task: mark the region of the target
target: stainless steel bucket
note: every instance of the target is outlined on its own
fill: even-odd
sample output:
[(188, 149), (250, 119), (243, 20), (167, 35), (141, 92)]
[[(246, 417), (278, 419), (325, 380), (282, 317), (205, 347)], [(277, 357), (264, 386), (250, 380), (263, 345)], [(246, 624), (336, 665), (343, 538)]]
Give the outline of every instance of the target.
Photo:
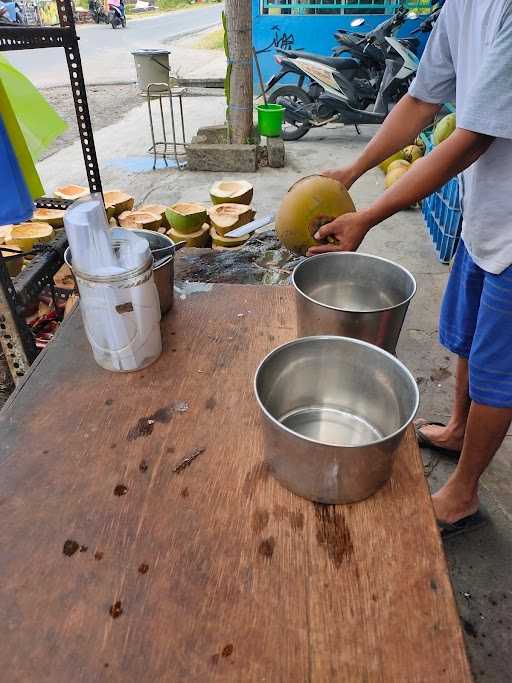
[[(154, 254), (154, 263), (153, 268), (154, 280), (159, 294), (161, 313), (163, 315), (172, 309), (174, 301), (174, 255), (160, 259)], [(135, 233), (148, 241), (152, 252), (156, 250), (174, 246), (174, 242), (171, 238), (164, 234), (149, 230), (134, 230)], [(160, 252), (166, 254), (168, 252)]]
[(358, 253), (334, 252), (315, 256), (300, 263), (294, 271), (292, 278), (295, 289), (299, 337), (319, 335), (338, 335), (364, 340), (394, 353), (409, 304), (416, 291), (416, 283), (412, 274), (399, 265), (379, 257)]
[(368, 343), (343, 337), (321, 336), (295, 340), (276, 349), (263, 360), (255, 375), (255, 392), (263, 417), (266, 459), (278, 481), (296, 494), (315, 501), (333, 504), (354, 502), (372, 495), (389, 479), (396, 451), (418, 408), (419, 394), (414, 378), (404, 365), (392, 355)]

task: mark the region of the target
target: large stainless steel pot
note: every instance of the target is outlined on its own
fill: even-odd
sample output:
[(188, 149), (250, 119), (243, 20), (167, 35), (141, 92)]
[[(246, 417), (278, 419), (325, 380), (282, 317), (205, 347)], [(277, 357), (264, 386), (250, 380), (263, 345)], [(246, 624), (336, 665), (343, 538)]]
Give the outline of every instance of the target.
[(365, 342), (341, 337), (324, 336), (298, 339), (276, 349), (263, 360), (255, 375), (255, 394), (263, 415), (265, 442), (265, 457), (277, 479), (285, 486), (300, 496), (324, 503), (346, 503), (358, 501), (375, 493), (390, 477), (395, 453), (418, 408), (419, 394), (414, 378), (404, 365), (391, 354)]
[(299, 336), (330, 335), (346, 336), (367, 341), (394, 353), (409, 304), (416, 291), (416, 283), (413, 276), (403, 267), (380, 257), (358, 253), (334, 252), (315, 256), (304, 261), (295, 268), (292, 278), (295, 289)]

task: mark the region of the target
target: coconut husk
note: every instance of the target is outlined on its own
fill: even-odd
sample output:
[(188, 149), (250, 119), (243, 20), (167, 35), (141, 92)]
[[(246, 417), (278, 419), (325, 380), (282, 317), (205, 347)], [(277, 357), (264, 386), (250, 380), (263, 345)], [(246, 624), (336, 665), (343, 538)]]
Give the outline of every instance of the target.
[(123, 212), (132, 210), (134, 205), (134, 198), (126, 193), (118, 190), (112, 190), (103, 193), (105, 205), (107, 212), (107, 216), (109, 219), (113, 216), (117, 217)]
[(31, 251), (36, 243), (49, 242), (54, 236), (54, 230), (48, 223), (38, 223), (27, 222), (12, 226), (9, 239), (4, 240), (7, 246), (14, 244), (19, 247), (23, 251)]
[(161, 225), (162, 220), (160, 215), (152, 213), (140, 211), (125, 211), (119, 215), (118, 219), (120, 227), (128, 228), (132, 228), (152, 230), (157, 230)]
[(218, 234), (215, 227), (211, 227), (210, 234), (212, 238), (213, 246), (216, 247), (229, 249), (230, 248), (235, 248), (243, 246), (249, 239), (253, 233), (244, 236), (228, 238)]
[(228, 232), (247, 224), (254, 219), (255, 213), (252, 207), (239, 204), (228, 204), (219, 204), (211, 208), (209, 211), (210, 222), (215, 229), (218, 235), (223, 236)]
[(167, 205), (157, 204), (144, 204), (135, 210), (147, 213), (151, 213), (156, 215), (160, 215), (162, 219), (162, 226), (169, 228), (170, 226), (166, 216)]
[(32, 222), (41, 222), (46, 223), (50, 225), (54, 228), (60, 228), (64, 227), (64, 217), (65, 211), (59, 209), (41, 208), (37, 208), (34, 212), (32, 218)]
[(71, 185), (61, 186), (55, 189), (54, 196), (65, 199), (73, 201), (86, 196), (90, 194), (90, 189), (79, 185), (69, 184)]
[(174, 242), (185, 241), (187, 242), (187, 247), (207, 247), (210, 239), (210, 225), (205, 222), (201, 228), (193, 233), (183, 233), (176, 230), (175, 228), (171, 227), (167, 234)]
[(244, 180), (238, 181), (222, 180), (214, 184), (210, 190), (210, 195), (214, 205), (219, 204), (232, 203), (250, 205), (253, 197), (253, 186), (248, 182)]

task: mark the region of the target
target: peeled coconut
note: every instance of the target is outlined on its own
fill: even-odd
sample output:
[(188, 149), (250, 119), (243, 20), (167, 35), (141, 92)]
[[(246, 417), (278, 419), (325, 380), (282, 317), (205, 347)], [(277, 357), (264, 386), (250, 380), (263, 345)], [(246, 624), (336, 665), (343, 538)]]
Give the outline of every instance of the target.
[(157, 230), (161, 225), (162, 220), (160, 215), (139, 210), (137, 211), (126, 211), (120, 214), (118, 218), (119, 224), (121, 227), (128, 228), (132, 228), (152, 230)]
[(253, 220), (255, 213), (251, 206), (236, 204), (219, 204), (209, 209), (210, 222), (215, 229), (218, 235), (223, 236), (228, 232), (243, 226)]
[(90, 194), (90, 190), (86, 187), (70, 184), (72, 185), (61, 186), (55, 189), (54, 196), (64, 199), (73, 201), (86, 196)]
[(109, 219), (113, 216), (117, 216), (126, 211), (132, 211), (134, 204), (134, 198), (126, 193), (116, 190), (103, 192), (104, 201), (107, 212), (107, 215)]
[(391, 156), (380, 164), (379, 163), (379, 168), (386, 174), (391, 163), (397, 160), (401, 160), (405, 159), (403, 150), (400, 150)]
[(442, 118), (437, 124), (434, 130), (433, 140), (435, 145), (439, 145), (449, 137), (453, 133), (456, 128), (456, 114), (452, 113)]
[[(4, 262), (5, 264), (10, 277), (16, 277), (20, 272), (23, 266), (23, 257), (20, 256), (19, 258), (14, 258)], [(7, 257), (11, 257), (15, 255), (11, 252), (2, 250), (1, 252), (2, 256)], [(12, 249), (16, 251), (21, 251), (21, 249), (15, 245), (9, 245), (9, 249)]]
[(334, 179), (322, 176), (309, 176), (299, 181), (293, 185), (285, 196), (281, 204), (276, 217), (276, 232), (279, 239), (289, 250), (299, 254), (305, 255), (309, 247), (316, 246), (323, 243), (315, 240), (313, 236), (319, 227), (346, 213), (355, 211), (355, 206), (348, 192), (343, 185)]
[(48, 223), (32, 223), (22, 223), (12, 226), (10, 233), (10, 237), (5, 240), (6, 245), (10, 247), (13, 243), (23, 251), (31, 251), (35, 244), (50, 241), (54, 236), (54, 230)]
[[(419, 147), (415, 145), (411, 145), (403, 149), (405, 160), (411, 164), (423, 156), (423, 150)], [(390, 170), (388, 167), (388, 171)]]
[(402, 167), (398, 167), (393, 170), (389, 171), (386, 175), (385, 182), (386, 189), (390, 188), (394, 184), (410, 169)]
[(64, 217), (65, 211), (58, 209), (41, 208), (37, 208), (33, 214), (32, 221), (37, 222), (44, 222), (50, 225), (54, 228), (62, 228), (64, 225)]
[(401, 159), (393, 162), (389, 165), (387, 173), (391, 172), (392, 171), (396, 168), (400, 168), (402, 167), (408, 170), (410, 168), (411, 164), (410, 162), (405, 160), (406, 159)]
[(224, 180), (215, 183), (210, 190), (211, 201), (214, 205), (219, 204), (232, 203), (250, 205), (253, 195), (253, 186), (248, 182), (244, 180), (238, 181), (228, 181)]
[(185, 240), (187, 243), (187, 247), (205, 247), (208, 245), (210, 236), (210, 226), (208, 223), (204, 223), (200, 229), (190, 233), (183, 233), (176, 230), (175, 228), (171, 227), (167, 234), (175, 242), (177, 242)]
[(160, 215), (162, 220), (162, 226), (169, 227), (170, 226), (167, 220), (166, 213), (167, 205), (155, 204), (146, 204), (148, 205), (143, 205), (137, 208), (137, 211), (140, 211)]
[(212, 238), (213, 246), (216, 247), (230, 248), (239, 247), (243, 245), (247, 242), (251, 235), (251, 234), (246, 235), (239, 237), (229, 238), (224, 236), (220, 234), (216, 231), (215, 227), (211, 227), (210, 234)]
[(166, 216), (171, 227), (183, 234), (196, 233), (207, 220), (207, 209), (200, 204), (194, 203), (180, 202), (166, 209)]

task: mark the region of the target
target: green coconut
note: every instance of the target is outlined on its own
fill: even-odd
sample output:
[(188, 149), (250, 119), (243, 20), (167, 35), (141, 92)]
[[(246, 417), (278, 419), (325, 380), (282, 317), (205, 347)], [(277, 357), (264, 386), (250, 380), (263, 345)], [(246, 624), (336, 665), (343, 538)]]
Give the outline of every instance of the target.
[(253, 186), (248, 182), (244, 180), (236, 181), (228, 181), (224, 180), (215, 183), (210, 190), (211, 199), (213, 204), (224, 204), (228, 203), (249, 205), (253, 197)]
[(434, 131), (433, 140), (434, 144), (437, 145), (441, 144), (444, 141), (453, 133), (456, 128), (456, 114), (452, 113), (442, 118), (437, 124)]
[(179, 202), (166, 209), (165, 214), (168, 221), (171, 227), (183, 234), (193, 233), (199, 230), (203, 224), (207, 221), (207, 209), (203, 206), (197, 203)]
[(379, 168), (386, 174), (391, 163), (397, 160), (402, 160), (405, 158), (403, 150), (400, 150), (379, 164)]
[(402, 159), (394, 161), (390, 164), (388, 168), (387, 173), (388, 174), (396, 168), (404, 168), (408, 170), (409, 170), (411, 164), (410, 162), (403, 159)]
[(401, 166), (402, 167), (396, 167), (392, 170), (388, 171), (385, 178), (385, 186), (387, 190), (393, 185), (404, 175), (408, 172), (409, 168)]
[(323, 176), (309, 176), (299, 181), (293, 185), (283, 199), (276, 217), (276, 233), (283, 245), (293, 252), (304, 255), (310, 247), (326, 243), (315, 240), (313, 236), (321, 226), (348, 212), (352, 212), (356, 210), (353, 202), (348, 192), (343, 185), (334, 179)]
[(243, 226), (253, 220), (255, 213), (251, 206), (236, 204), (219, 204), (209, 209), (208, 214), (212, 225), (216, 230), (217, 234), (223, 236), (230, 231)]

